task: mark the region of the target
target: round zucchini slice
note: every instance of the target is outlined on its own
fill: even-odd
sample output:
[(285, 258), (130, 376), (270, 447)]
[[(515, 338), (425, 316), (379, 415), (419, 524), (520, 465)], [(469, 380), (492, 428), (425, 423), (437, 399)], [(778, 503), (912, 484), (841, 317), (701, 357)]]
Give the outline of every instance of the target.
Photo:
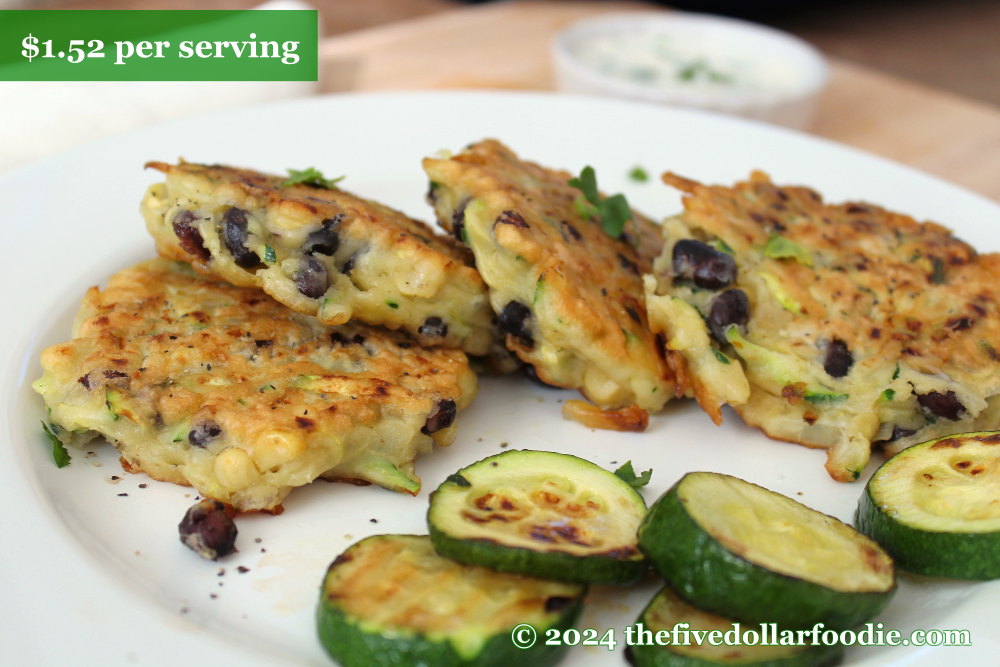
[(841, 522), (776, 493), (728, 475), (700, 472), (687, 474), (651, 507), (639, 530), (639, 545), (653, 566), (681, 597), (705, 610), (746, 623), (775, 623), (781, 628), (810, 628), (818, 622), (833, 630), (846, 629), (874, 617), (888, 602), (896, 590), (894, 563), (876, 542)]
[(636, 533), (646, 509), (644, 499), (622, 479), (593, 463), (574, 456), (542, 451), (512, 450), (479, 461), (450, 476), (431, 496), (428, 518), (431, 539), (439, 553), (458, 562), (486, 567), (494, 570), (563, 581), (629, 586), (641, 578), (647, 565), (638, 548)]
[[(317, 615), (319, 639), (327, 651), (342, 667), (508, 667), (513, 664), (540, 667), (555, 665), (568, 647), (546, 645), (544, 637), (548, 629), (566, 630), (574, 625), (582, 610), (585, 586), (500, 574), (484, 569), (460, 565), (437, 555), (427, 536), (399, 535), (378, 535), (362, 540), (346, 550), (332, 563), (324, 580)], [(517, 648), (512, 639), (512, 631), (523, 622), (533, 626), (538, 638), (529, 649)]]
[(855, 522), (859, 530), (876, 540), (895, 559), (899, 569), (930, 576), (972, 580), (1000, 579), (1000, 493), (997, 488), (1000, 477), (1000, 432), (978, 432), (950, 436), (915, 445), (902, 451), (883, 464), (869, 481), (859, 503)]
[[(626, 648), (626, 657), (634, 667), (718, 667), (722, 666), (759, 667), (823, 667), (840, 663), (844, 649), (838, 644), (830, 646), (821, 643), (817, 646), (769, 645), (781, 642), (782, 637), (779, 630), (776, 637), (772, 626), (734, 626), (734, 621), (692, 607), (677, 596), (669, 587), (665, 587), (648, 605), (638, 620), (650, 634), (641, 637), (643, 644)], [(793, 631), (786, 631), (785, 643), (795, 643)], [(726, 645), (727, 638), (732, 642), (737, 636), (743, 645)], [(675, 633), (674, 629), (677, 624), (687, 624), (685, 630)], [(659, 633), (662, 644), (655, 641)]]

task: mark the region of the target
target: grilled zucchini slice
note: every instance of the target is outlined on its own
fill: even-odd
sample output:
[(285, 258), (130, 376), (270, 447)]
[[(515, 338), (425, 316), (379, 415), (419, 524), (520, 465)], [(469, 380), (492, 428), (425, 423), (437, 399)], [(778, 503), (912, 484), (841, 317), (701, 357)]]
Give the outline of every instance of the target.
[(820, 622), (833, 629), (846, 629), (872, 618), (886, 605), (896, 590), (894, 563), (878, 544), (845, 524), (776, 493), (728, 475), (700, 472), (687, 474), (651, 507), (639, 530), (639, 545), (654, 567), (681, 597), (705, 610), (746, 623), (777, 623), (780, 628), (809, 628)]
[(916, 445), (904, 450), (882, 465), (869, 481), (859, 503), (855, 520), (858, 529), (875, 539), (895, 560), (900, 569), (919, 574), (957, 579), (980, 580), (1000, 578), (1000, 495), (997, 488), (1000, 475), (1000, 432), (977, 432), (949, 436)]
[(401, 535), (375, 535), (352, 545), (331, 564), (323, 584), (317, 616), (319, 639), (329, 654), (343, 667), (415, 667), (429, 664), (438, 667), (507, 667), (514, 664), (532, 667), (555, 665), (568, 647), (546, 645), (542, 640), (527, 649), (517, 648), (512, 641), (512, 629), (525, 622), (533, 626), (540, 640), (548, 629), (566, 630), (574, 625), (582, 610), (585, 586), (499, 574), (484, 569), (460, 565), (437, 555), (427, 536)]
[[(680, 599), (669, 587), (665, 587), (647, 606), (637, 621), (652, 634), (642, 636), (643, 644), (626, 648), (626, 658), (635, 667), (709, 667), (738, 665), (742, 667), (823, 667), (840, 663), (844, 649), (838, 644), (831, 646), (822, 644), (815, 646), (725, 645), (725, 636), (734, 634), (734, 621), (695, 608)], [(752, 630), (761, 641), (764, 629), (744, 626), (738, 630), (741, 634)], [(773, 629), (767, 626), (767, 642), (772, 643), (780, 639), (772, 635)], [(674, 635), (674, 627), (680, 623), (689, 629)], [(656, 642), (656, 635), (665, 632), (659, 635), (665, 646)], [(698, 635), (688, 634), (694, 630)]]
[(646, 509), (644, 499), (622, 479), (593, 463), (574, 456), (544, 451), (512, 450), (478, 461), (448, 478), (431, 496), (428, 517), (431, 539), (439, 553), (458, 562), (554, 580), (629, 586), (640, 579), (647, 566), (638, 548), (636, 532)]

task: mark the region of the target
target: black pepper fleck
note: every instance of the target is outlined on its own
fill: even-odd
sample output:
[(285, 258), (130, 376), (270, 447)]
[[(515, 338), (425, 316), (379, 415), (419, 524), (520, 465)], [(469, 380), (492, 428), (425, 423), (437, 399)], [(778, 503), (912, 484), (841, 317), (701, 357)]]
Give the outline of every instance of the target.
[(120, 497), (126, 497), (129, 495), (126, 493), (118, 493), (120, 494), (116, 494)]
[(237, 571), (242, 574), (250, 571), (250, 569), (244, 566), (238, 566)]

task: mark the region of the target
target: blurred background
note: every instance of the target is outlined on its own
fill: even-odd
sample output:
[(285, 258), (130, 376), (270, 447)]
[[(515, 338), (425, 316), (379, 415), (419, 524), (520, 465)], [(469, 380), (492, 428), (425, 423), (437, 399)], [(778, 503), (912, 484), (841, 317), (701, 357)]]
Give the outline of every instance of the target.
[[(1000, 3), (995, 0), (757, 0), (677, 0), (673, 2), (650, 3), (689, 11), (704, 12), (747, 19), (773, 26), (804, 38), (826, 53), (998, 105), (1000, 103)], [(325, 35), (330, 36), (452, 10), (467, 4), (483, 4), (481, 0), (309, 0), (319, 12)], [(104, 9), (244, 9), (260, 4), (260, 0), (0, 0), (0, 8)]]
[[(329, 92), (425, 88), (554, 89), (549, 45), (558, 32), (580, 18), (620, 10), (684, 10), (746, 19), (791, 33), (816, 47), (830, 62), (830, 80), (808, 131), (905, 162), (1000, 200), (1000, 104), (1000, 2), (984, 0), (821, 0), (809, 2), (790, 0), (676, 0), (672, 2), (578, 2), (554, 0), (278, 0), (319, 9), (322, 35), (319, 83), (305, 86), (213, 84), (198, 89), (191, 84), (57, 84), (0, 82), (0, 171), (89, 139), (186, 114), (287, 97)], [(0, 8), (91, 9), (243, 9), (260, 5), (263, 0), (0, 0)], [(178, 90), (198, 96), (198, 105), (174, 105)], [(14, 100), (38, 100), (39, 109), (26, 109)], [(100, 101), (115, 98), (116, 117)], [(86, 97), (94, 104), (78, 104)]]

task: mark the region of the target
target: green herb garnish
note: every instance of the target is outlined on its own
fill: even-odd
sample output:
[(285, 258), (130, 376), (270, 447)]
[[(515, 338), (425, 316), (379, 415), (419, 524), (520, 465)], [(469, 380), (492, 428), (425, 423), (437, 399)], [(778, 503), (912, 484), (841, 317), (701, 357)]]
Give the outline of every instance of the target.
[(709, 244), (719, 251), (729, 255), (735, 257), (736, 254), (732, 247), (727, 244), (723, 239), (717, 239)]
[(263, 259), (264, 263), (269, 265), (276, 263), (276, 254), (273, 248), (269, 245), (265, 245), (264, 250), (264, 255)]
[(882, 392), (881, 397), (883, 401), (891, 401), (894, 400), (895, 390), (888, 388)]
[(394, 301), (390, 300), (386, 300), (385, 302), (389, 307), (393, 309), (397, 309), (399, 308), (399, 304)]
[[(602, 199), (598, 190), (595, 170), (590, 166), (585, 166), (578, 178), (573, 178), (568, 181), (568, 185), (580, 190), (583, 194), (582, 198), (578, 197), (574, 203), (577, 211), (582, 217), (591, 218), (599, 218), (603, 231), (612, 238), (619, 239), (627, 222), (634, 219), (632, 212), (624, 195), (618, 194)], [(637, 238), (639, 228), (636, 226)]]
[(640, 166), (636, 166), (628, 174), (630, 179), (637, 182), (647, 182), (649, 179), (648, 173)]
[(945, 262), (940, 258), (933, 258), (933, 270), (934, 270), (932, 279), (934, 284), (940, 285), (945, 283)]
[(42, 420), (43, 431), (51, 441), (53, 445), (53, 458), (58, 468), (62, 468), (71, 463), (70, 457), (64, 445), (55, 435)]
[(289, 178), (280, 184), (283, 187), (288, 187), (299, 184), (310, 185), (316, 187), (328, 189), (335, 189), (337, 183), (345, 178), (345, 175), (334, 179), (325, 179), (322, 172), (312, 167), (299, 171), (288, 168)]
[(720, 351), (713, 348), (713, 351), (717, 359), (722, 363), (728, 365), (731, 363), (730, 359), (726, 355)]
[(631, 461), (628, 461), (616, 470), (614, 474), (633, 488), (639, 488), (645, 486), (649, 483), (652, 472), (652, 468), (642, 473), (637, 477), (633, 469)]

